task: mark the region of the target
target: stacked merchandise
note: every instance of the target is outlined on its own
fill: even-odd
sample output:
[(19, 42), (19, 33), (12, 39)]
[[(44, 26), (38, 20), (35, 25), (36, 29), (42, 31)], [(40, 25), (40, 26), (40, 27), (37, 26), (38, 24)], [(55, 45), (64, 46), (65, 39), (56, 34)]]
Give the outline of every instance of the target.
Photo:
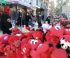
[(31, 29), (28, 27), (23, 28), (24, 31), (23, 32), (21, 31), (16, 27), (12, 28), (12, 34), (11, 35), (5, 34), (2, 36), (0, 36), (0, 56), (2, 54), (7, 58), (68, 58), (70, 54), (69, 50), (70, 52), (70, 29), (66, 27), (61, 26), (59, 23), (54, 24), (51, 28), (47, 29), (48, 28), (44, 29), (47, 31), (45, 34), (41, 28), (36, 29), (38, 30)]

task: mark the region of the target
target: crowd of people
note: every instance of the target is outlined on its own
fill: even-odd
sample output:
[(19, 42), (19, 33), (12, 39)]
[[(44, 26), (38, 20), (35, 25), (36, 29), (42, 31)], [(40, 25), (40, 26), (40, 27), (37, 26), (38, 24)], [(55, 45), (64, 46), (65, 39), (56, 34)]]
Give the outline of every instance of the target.
[[(29, 21), (25, 20), (22, 26), (22, 30), (19, 29), (16, 25), (12, 25), (13, 23), (11, 25), (11, 17), (9, 16), (7, 11), (6, 10), (3, 14), (2, 12), (1, 19), (1, 29), (2, 29), (4, 34), (1, 36), (0, 37), (0, 56), (4, 56), (6, 58), (70, 58), (70, 24), (68, 20), (64, 19), (60, 20), (57, 22), (53, 22), (51, 23), (48, 17), (46, 21), (41, 23), (40, 21), (36, 22), (38, 21), (33, 22), (33, 26), (31, 22), (31, 24), (28, 24), (31, 18), (29, 15), (30, 14), (27, 14), (26, 19), (29, 19), (27, 20)], [(21, 23), (20, 17), (21, 19), (21, 13), (20, 16), (19, 15), (17, 22), (18, 20), (17, 25), (20, 24), (21, 26), (20, 21)]]
[[(25, 25), (28, 26), (28, 25), (34, 26), (34, 22), (36, 22), (37, 21), (41, 27), (41, 20), (39, 20), (40, 18), (39, 18), (39, 15), (35, 16), (32, 13), (28, 12), (26, 14), (21, 11), (21, 9), (14, 10), (14, 9), (12, 10), (12, 9), (10, 9), (8, 6), (5, 6), (2, 10), (0, 10), (0, 28), (3, 31), (3, 34), (6, 33), (10, 34), (11, 33), (10, 28), (12, 27), (12, 25), (17, 25), (17, 26)], [(38, 18), (37, 18), (38, 17)], [(37, 20), (36, 20), (37, 19)]]

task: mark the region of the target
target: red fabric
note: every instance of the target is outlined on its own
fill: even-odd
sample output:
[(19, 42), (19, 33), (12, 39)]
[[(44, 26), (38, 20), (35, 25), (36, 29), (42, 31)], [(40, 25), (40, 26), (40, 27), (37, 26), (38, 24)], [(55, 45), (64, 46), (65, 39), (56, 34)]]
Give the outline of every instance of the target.
[(64, 33), (66, 35), (70, 35), (70, 29), (69, 31), (70, 28), (65, 28)]
[(40, 31), (35, 31), (33, 34), (34, 39), (36, 39), (36, 37), (41, 40), (43, 37), (43, 33)]
[(61, 49), (56, 49), (56, 51), (55, 49), (51, 55), (51, 58), (67, 58), (67, 54), (65, 50)]
[(27, 57), (28, 58), (30, 54), (30, 50), (31, 48), (29, 44), (27, 43), (24, 44), (24, 42), (21, 46), (22, 53), (23, 57)]
[(18, 58), (22, 58), (21, 49), (17, 48), (16, 51), (16, 57)]
[[(2, 37), (3, 40), (8, 40), (9, 36), (8, 34), (4, 34)], [(5, 39), (5, 37), (6, 37), (6, 38)]]
[(42, 53), (40, 56), (40, 58), (48, 58), (48, 55), (46, 53)]
[(16, 58), (16, 54), (15, 51), (14, 53), (12, 49), (11, 51), (11, 48), (8, 44), (4, 49), (4, 50), (6, 57), (7, 58)]
[(12, 34), (14, 35), (18, 34), (22, 34), (22, 32), (16, 27), (14, 28), (12, 28)]
[(21, 39), (17, 36), (10, 36), (9, 41), (9, 43), (12, 43), (18, 40), (19, 40)]
[(30, 44), (28, 44), (29, 39), (25, 38), (21, 41), (21, 48), (28, 47), (29, 47)]
[(9, 44), (13, 44), (14, 41), (13, 36), (10, 36), (8, 42)]
[(0, 58), (7, 58), (4, 56), (0, 56)]
[(2, 43), (2, 39), (3, 40), (1, 35), (0, 38), (0, 43)]
[(32, 32), (29, 32), (24, 34), (27, 39), (31, 39), (32, 37)]
[(38, 53), (42, 53), (46, 52), (49, 48), (47, 44), (43, 43), (45, 44), (42, 44), (42, 46), (38, 47), (37, 50)]
[(1, 40), (3, 44), (6, 44), (9, 38), (9, 35), (7, 34), (5, 34), (1, 36)]
[(59, 29), (61, 30), (56, 30), (53, 26), (50, 30), (50, 33), (51, 35), (59, 37), (59, 38), (63, 36), (64, 30), (64, 28)]
[(70, 42), (70, 35), (65, 35), (62, 37), (64, 37), (66, 42)]
[(0, 52), (4, 52), (4, 45), (7, 43), (9, 36), (8, 34), (4, 34), (3, 36), (0, 36)]
[(28, 43), (29, 39), (25, 38), (21, 41), (21, 46), (23, 46), (23, 45)]
[(20, 41), (22, 37), (20, 36), (10, 36), (8, 41), (10, 45), (15, 45), (13, 46), (18, 47), (20, 45)]
[(48, 42), (44, 42), (46, 43), (42, 44), (42, 46), (38, 47), (37, 52), (38, 54), (39, 52), (40, 57), (43, 58), (51, 58), (51, 54), (54, 49), (52, 48), (54, 47), (49, 47)]
[(4, 52), (3, 49), (4, 43), (3, 45), (1, 41), (0, 44), (0, 52)]
[(39, 52), (38, 54), (37, 51), (33, 50), (32, 50), (30, 55), (31, 55), (32, 58), (40, 58)]
[[(30, 39), (28, 43), (31, 45), (31, 49), (33, 50), (36, 49), (41, 42), (40, 40), (36, 40), (37, 41), (39, 42), (36, 42), (35, 43), (35, 39)], [(33, 40), (34, 40), (33, 42), (32, 40)], [(31, 40), (32, 42), (31, 44)]]
[(48, 33), (47, 33), (45, 37), (47, 41), (47, 42), (51, 43), (55, 45), (59, 43), (60, 42), (60, 38), (62, 38), (64, 33), (64, 28), (62, 28), (58, 30), (56, 30), (53, 26)]
[(46, 37), (47, 42), (51, 43), (55, 45), (59, 43), (60, 40), (59, 37), (51, 35), (52, 34), (48, 33), (47, 32)]

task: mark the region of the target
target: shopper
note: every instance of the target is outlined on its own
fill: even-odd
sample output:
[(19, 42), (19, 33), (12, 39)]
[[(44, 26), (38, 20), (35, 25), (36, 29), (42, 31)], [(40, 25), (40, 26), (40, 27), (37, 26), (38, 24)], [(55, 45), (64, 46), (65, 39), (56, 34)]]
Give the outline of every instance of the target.
[(31, 18), (31, 17), (28, 12), (27, 15), (25, 17), (24, 21), (24, 25), (28, 26), (29, 22), (29, 21)]
[(17, 23), (15, 23), (19, 26), (21, 26), (21, 25), (22, 13), (21, 14), (20, 10), (18, 10), (17, 15)]
[(10, 16), (6, 13), (4, 11), (1, 17), (1, 28), (3, 32), (3, 34), (8, 33), (6, 34), (11, 34), (11, 31), (9, 30), (12, 26)]

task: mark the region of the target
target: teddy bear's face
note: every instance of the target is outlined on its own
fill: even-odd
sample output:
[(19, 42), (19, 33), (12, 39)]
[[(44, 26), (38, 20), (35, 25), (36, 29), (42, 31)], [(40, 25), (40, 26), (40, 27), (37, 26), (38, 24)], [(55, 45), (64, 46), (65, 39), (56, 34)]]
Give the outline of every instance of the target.
[(66, 39), (62, 39), (60, 40), (61, 48), (66, 49), (69, 47), (70, 47), (70, 42), (66, 41), (64, 40)]

